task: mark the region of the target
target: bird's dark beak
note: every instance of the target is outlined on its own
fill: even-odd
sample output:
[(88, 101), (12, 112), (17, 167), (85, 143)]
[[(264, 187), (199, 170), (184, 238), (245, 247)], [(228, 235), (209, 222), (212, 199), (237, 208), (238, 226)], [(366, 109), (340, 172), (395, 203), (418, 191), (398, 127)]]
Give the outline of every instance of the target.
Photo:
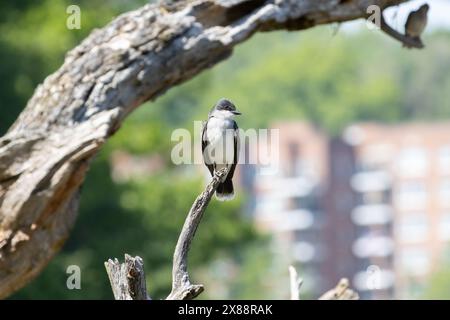
[(236, 110), (231, 112), (235, 115), (241, 115), (242, 113)]

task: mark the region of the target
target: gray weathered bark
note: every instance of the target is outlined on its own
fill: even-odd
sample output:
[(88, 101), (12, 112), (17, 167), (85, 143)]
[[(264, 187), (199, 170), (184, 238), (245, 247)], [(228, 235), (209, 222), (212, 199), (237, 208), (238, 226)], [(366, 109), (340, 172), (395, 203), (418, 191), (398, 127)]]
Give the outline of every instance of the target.
[(229, 170), (225, 169), (216, 172), (212, 180), (201, 194), (195, 200), (188, 214), (179, 237), (174, 253), (173, 259), (172, 282), (172, 290), (167, 299), (170, 300), (184, 300), (193, 299), (203, 291), (203, 286), (191, 284), (187, 268), (188, 255), (192, 241), (206, 209), (211, 199), (219, 184), (227, 174)]
[(112, 260), (110, 259), (104, 264), (111, 284), (114, 296), (116, 300), (151, 300), (147, 293), (143, 260), (139, 257), (132, 257), (126, 254), (125, 255), (125, 262), (121, 263), (116, 259)]
[(74, 223), (78, 207), (79, 190), (91, 160), (103, 144), (118, 128), (129, 113), (145, 101), (154, 99), (170, 88), (185, 81), (229, 56), (234, 46), (244, 41), (257, 31), (306, 29), (316, 25), (365, 18), (367, 5), (378, 4), (382, 9), (408, 0), (201, 0), (195, 0), (174, 8), (149, 5), (120, 16), (105, 27), (94, 31), (78, 46), (69, 52), (61, 68), (47, 78), (37, 89), (24, 110), (4, 137), (0, 138), (0, 298), (5, 297), (23, 286), (37, 275), (64, 243)]

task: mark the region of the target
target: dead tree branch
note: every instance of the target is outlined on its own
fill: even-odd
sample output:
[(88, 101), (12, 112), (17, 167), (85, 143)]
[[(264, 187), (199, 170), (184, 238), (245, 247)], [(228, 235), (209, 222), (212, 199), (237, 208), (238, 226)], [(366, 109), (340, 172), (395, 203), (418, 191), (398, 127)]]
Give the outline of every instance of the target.
[(170, 300), (185, 300), (192, 299), (199, 295), (203, 290), (203, 285), (191, 285), (187, 268), (188, 253), (194, 236), (206, 209), (213, 195), (219, 184), (227, 174), (228, 170), (225, 168), (217, 172), (206, 188), (195, 200), (188, 214), (179, 237), (175, 250), (173, 259), (172, 282), (172, 290), (167, 299)]
[(125, 262), (121, 263), (116, 259), (112, 260), (110, 259), (104, 264), (110, 281), (114, 296), (116, 300), (150, 300), (150, 298), (147, 294), (146, 283), (143, 260), (139, 256), (132, 257), (125, 253)]
[(349, 283), (348, 279), (344, 278), (342, 278), (339, 282), (336, 287), (328, 291), (322, 295), (319, 299), (320, 300), (357, 300), (359, 299), (359, 295), (353, 290), (349, 287)]
[(300, 289), (303, 282), (303, 279), (299, 277), (295, 268), (291, 265), (290, 267), (289, 265), (290, 283), (290, 299), (293, 300), (300, 300)]
[[(188, 255), (192, 241), (206, 209), (219, 184), (227, 174), (228, 170), (224, 168), (214, 174), (213, 178), (202, 193), (195, 200), (187, 216), (177, 242), (173, 257), (172, 286), (172, 290), (166, 300), (187, 300), (192, 299), (199, 295), (203, 290), (203, 285), (192, 284), (187, 270)], [(120, 264), (117, 259), (111, 260), (110, 258), (105, 264), (115, 298), (117, 300), (142, 300), (149, 299), (146, 291), (144, 270), (142, 259), (138, 257), (133, 258), (125, 253), (125, 263)]]
[(408, 0), (279, 0), (275, 1), (257, 0), (195, 0), (186, 2), (179, 7), (169, 8), (151, 4), (119, 16), (105, 27), (94, 31), (79, 45), (67, 54), (63, 65), (39, 86), (23, 111), (4, 137), (0, 137), (0, 298), (6, 297), (26, 284), (38, 274), (63, 245), (73, 226), (78, 210), (80, 189), (91, 161), (108, 138), (117, 131), (126, 117), (143, 102), (155, 99), (172, 87), (186, 81), (230, 56), (235, 46), (245, 41), (258, 31), (307, 29), (317, 25), (365, 18), (368, 5), (377, 5), (382, 9)]

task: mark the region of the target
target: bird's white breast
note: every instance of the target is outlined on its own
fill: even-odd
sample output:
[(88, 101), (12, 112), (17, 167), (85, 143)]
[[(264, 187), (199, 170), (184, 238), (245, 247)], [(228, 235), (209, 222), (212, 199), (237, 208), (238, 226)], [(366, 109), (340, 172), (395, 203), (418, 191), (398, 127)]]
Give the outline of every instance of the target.
[(211, 117), (208, 121), (206, 131), (206, 137), (209, 143), (209, 147), (211, 152), (211, 160), (218, 164), (224, 164), (233, 162), (234, 152), (234, 128), (233, 121), (229, 119)]
[(207, 126), (207, 131), (206, 133), (208, 141), (212, 144), (214, 144), (219, 141), (218, 140), (222, 139), (225, 134), (228, 130), (233, 129), (233, 124), (231, 120), (226, 119), (214, 118), (214, 117), (209, 119)]

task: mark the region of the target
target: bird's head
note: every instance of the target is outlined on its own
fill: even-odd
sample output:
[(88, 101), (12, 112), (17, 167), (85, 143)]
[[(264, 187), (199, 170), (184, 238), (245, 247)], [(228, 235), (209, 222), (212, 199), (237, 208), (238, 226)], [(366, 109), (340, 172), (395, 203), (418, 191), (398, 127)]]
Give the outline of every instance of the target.
[(235, 116), (236, 115), (241, 115), (241, 112), (238, 111), (235, 106), (232, 102), (226, 99), (222, 98), (215, 105), (211, 111), (210, 116), (221, 118), (231, 118)]

